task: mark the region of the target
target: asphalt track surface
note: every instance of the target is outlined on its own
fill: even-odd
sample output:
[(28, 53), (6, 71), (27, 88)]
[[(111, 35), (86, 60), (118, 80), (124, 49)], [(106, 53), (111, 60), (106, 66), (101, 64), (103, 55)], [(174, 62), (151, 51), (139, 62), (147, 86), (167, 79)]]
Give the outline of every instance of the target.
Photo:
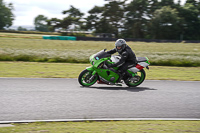
[(195, 119), (200, 120), (200, 81), (181, 81), (147, 80), (138, 87), (130, 88), (124, 85), (122, 87), (103, 85), (96, 84), (90, 87), (81, 87), (76, 79), (46, 78), (0, 78), (0, 123), (6, 122), (19, 121), (44, 120), (42, 121), (55, 120), (102, 119)]

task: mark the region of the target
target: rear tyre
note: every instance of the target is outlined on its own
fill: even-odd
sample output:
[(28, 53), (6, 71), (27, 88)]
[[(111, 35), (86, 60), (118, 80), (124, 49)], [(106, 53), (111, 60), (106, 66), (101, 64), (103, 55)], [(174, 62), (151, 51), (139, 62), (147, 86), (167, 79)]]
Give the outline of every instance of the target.
[[(95, 74), (94, 76), (92, 74), (92, 72), (87, 70), (86, 68), (85, 70), (83, 70), (80, 74), (78, 78), (79, 83), (83, 86), (87, 87), (93, 85), (95, 82), (96, 84), (96, 82), (98, 78), (97, 74), (96, 76)], [(92, 75), (93, 77), (93, 78), (92, 79)]]
[[(144, 70), (143, 69), (139, 71), (138, 71), (136, 75), (133, 77), (132, 78), (130, 81), (125, 81), (125, 84), (130, 87), (135, 87), (141, 84), (144, 80), (146, 76), (146, 74)], [(134, 79), (136, 80), (131, 80)]]

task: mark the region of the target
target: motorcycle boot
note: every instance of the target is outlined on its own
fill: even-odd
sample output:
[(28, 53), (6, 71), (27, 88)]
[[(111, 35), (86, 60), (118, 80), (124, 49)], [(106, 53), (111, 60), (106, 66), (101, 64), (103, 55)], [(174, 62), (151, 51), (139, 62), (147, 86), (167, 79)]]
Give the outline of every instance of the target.
[(123, 72), (119, 70), (118, 73), (120, 77), (118, 81), (119, 82), (121, 82), (122, 78), (124, 81), (129, 81), (132, 77), (132, 75), (127, 71)]
[(119, 76), (118, 81), (117, 79), (117, 83), (123, 83), (122, 78), (123, 80), (123, 76), (118, 70), (117, 73)]
[(132, 77), (132, 75), (127, 71), (126, 70), (123, 74), (123, 79), (125, 82), (129, 82)]

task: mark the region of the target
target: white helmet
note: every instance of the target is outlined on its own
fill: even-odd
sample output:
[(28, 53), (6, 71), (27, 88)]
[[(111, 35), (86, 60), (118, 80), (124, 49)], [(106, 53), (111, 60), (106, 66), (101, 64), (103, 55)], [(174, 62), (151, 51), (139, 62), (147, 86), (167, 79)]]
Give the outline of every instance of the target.
[[(116, 48), (117, 52), (121, 53), (126, 47), (127, 45), (125, 40), (123, 39), (118, 39), (115, 43)], [(117, 47), (121, 47), (121, 49), (117, 49)]]

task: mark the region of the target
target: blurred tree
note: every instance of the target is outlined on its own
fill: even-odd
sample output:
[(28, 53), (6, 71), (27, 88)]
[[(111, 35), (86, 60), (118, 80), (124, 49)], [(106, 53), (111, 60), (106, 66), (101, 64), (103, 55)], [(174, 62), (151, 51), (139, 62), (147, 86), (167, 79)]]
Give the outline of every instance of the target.
[(50, 28), (48, 29), (51, 31), (55, 31), (56, 28), (61, 28), (65, 30), (68, 30), (70, 26), (72, 26), (73, 24), (74, 27), (79, 26), (81, 26), (83, 22), (81, 20), (84, 14), (85, 13), (80, 12), (79, 9), (76, 8), (72, 6), (71, 5), (69, 10), (66, 10), (61, 13), (66, 14), (68, 15), (63, 19), (61, 19), (53, 18), (46, 21), (49, 23), (47, 23)]
[(197, 5), (193, 3), (187, 3), (182, 7), (181, 7), (179, 11), (179, 16), (183, 19), (182, 26), (181, 24), (183, 31), (183, 39), (190, 40), (200, 40), (200, 10), (198, 9), (198, 5)]
[(196, 7), (199, 11), (199, 18), (200, 16), (200, 0), (187, 0), (186, 3), (187, 4), (193, 4), (191, 5), (195, 6), (195, 9)]
[(104, 25), (109, 28), (109, 33), (111, 33), (115, 34), (115, 37), (119, 38), (119, 34), (120, 30), (124, 28), (125, 19), (124, 15), (124, 11), (125, 5), (126, 0), (106, 0), (110, 2), (106, 4), (105, 3), (104, 10), (104, 11), (102, 15), (103, 16), (103, 20), (102, 21), (107, 23), (107, 25)]
[(115, 37), (117, 37), (119, 36), (119, 32), (123, 27), (124, 29), (124, 24), (125, 20), (124, 15), (124, 5), (126, 0), (121, 0), (123, 1), (117, 0), (104, 0), (109, 2), (102, 7), (96, 6), (89, 11), (88, 13), (90, 14), (86, 19), (86, 23), (85, 28), (88, 29), (95, 29), (95, 33), (110, 33), (115, 34)]
[(165, 6), (155, 11), (152, 18), (150, 22), (150, 32), (152, 36), (152, 38), (157, 39), (179, 39), (179, 27), (179, 23), (178, 23), (180, 18), (178, 17), (178, 13), (176, 9), (173, 9), (169, 6)]
[(35, 18), (34, 22), (35, 28), (37, 31), (48, 32), (49, 30), (48, 29), (47, 20), (48, 18), (43, 15), (39, 15)]
[(175, 5), (174, 0), (161, 0), (159, 3), (159, 5), (161, 8), (165, 6), (169, 6), (173, 8), (175, 7)]
[(17, 30), (20, 31), (27, 31), (27, 29), (20, 26), (19, 26)]
[(148, 0), (149, 4), (148, 5), (148, 13), (147, 14), (150, 19), (152, 17), (154, 12), (156, 12), (154, 11), (161, 8), (161, 6), (159, 4), (158, 0)]
[(68, 16), (64, 18), (61, 24), (62, 26), (62, 28), (67, 29), (68, 29), (70, 25), (73, 25), (73, 27), (81, 27), (81, 26), (83, 22), (81, 20), (84, 14), (85, 13), (80, 12), (80, 10), (71, 5), (69, 10), (66, 10), (61, 13), (65, 14), (69, 15)]
[[(198, 0), (186, 0), (186, 5), (188, 3), (194, 5), (194, 6), (198, 6), (198, 5), (200, 1)], [(198, 2), (197, 3), (197, 1), (198, 1)]]
[(102, 19), (102, 15), (104, 11), (104, 7), (96, 6), (94, 7), (90, 10), (87, 12), (90, 14), (86, 19), (85, 17), (86, 22), (85, 20), (85, 25), (83, 25), (83, 28), (86, 30), (97, 30), (98, 32), (99, 28), (98, 30), (98, 25), (101, 19)]
[(12, 24), (13, 19), (14, 21), (14, 16), (12, 12), (13, 8), (14, 10), (12, 3), (9, 3), (7, 6), (7, 4), (2, 1), (4, 0), (0, 0), (0, 30), (3, 29), (5, 28), (3, 27), (7, 27), (7, 28), (11, 26)]
[(47, 20), (47, 24), (49, 28), (48, 27), (49, 31), (54, 32), (56, 28), (61, 28), (62, 27), (61, 22), (62, 24), (62, 20), (60, 19), (54, 18), (50, 18), (52, 19)]
[(78, 9), (71, 5), (69, 10), (66, 10), (61, 13), (66, 14), (67, 14), (72, 17), (81, 19), (81, 17), (85, 14), (81, 12), (80, 13), (79, 9)]
[(125, 37), (136, 38), (144, 38), (147, 27), (148, 17), (148, 10), (149, 2), (145, 0), (135, 0), (128, 4), (129, 5), (125, 8), (126, 10), (126, 15), (125, 32)]

